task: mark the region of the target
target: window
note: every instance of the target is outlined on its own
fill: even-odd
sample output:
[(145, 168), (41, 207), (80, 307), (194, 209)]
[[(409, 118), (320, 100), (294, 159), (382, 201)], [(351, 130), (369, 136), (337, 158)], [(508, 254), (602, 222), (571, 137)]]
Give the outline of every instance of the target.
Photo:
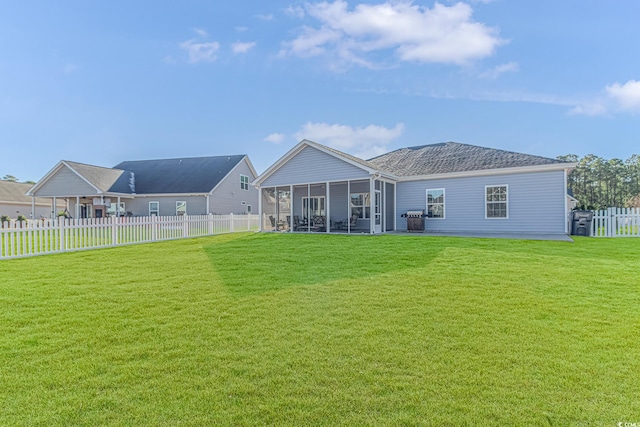
[(111, 203), (109, 207), (107, 209), (107, 214), (111, 216), (118, 214), (122, 217), (125, 213), (125, 202), (120, 202), (118, 210), (118, 203)]
[(186, 201), (177, 201), (176, 204), (176, 215), (179, 216), (186, 215), (187, 209), (187, 205)]
[(370, 218), (370, 193), (351, 193), (351, 215), (358, 215), (358, 218), (362, 219), (366, 219)]
[(240, 185), (242, 190), (249, 190), (249, 177), (245, 175), (240, 175)]
[(427, 207), (427, 214), (428, 218), (445, 219), (445, 189), (426, 189)]
[(487, 219), (498, 218), (508, 218), (508, 185), (501, 185), (499, 186), (485, 186), (486, 200), (486, 212), (485, 216)]
[(149, 216), (154, 216), (152, 215), (159, 216), (159, 202), (155, 201), (151, 202), (149, 202)]
[[(303, 197), (302, 200), (303, 217), (308, 218), (312, 218), (315, 216), (321, 216), (325, 215), (325, 196), (319, 196), (315, 197)], [(307, 216), (307, 211), (308, 213), (309, 216)]]

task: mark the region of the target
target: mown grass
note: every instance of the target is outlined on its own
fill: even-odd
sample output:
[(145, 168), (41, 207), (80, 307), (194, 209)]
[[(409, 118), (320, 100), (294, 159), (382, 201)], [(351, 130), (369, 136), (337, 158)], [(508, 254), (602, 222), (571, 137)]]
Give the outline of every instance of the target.
[(640, 240), (577, 238), (575, 243), (410, 236), (352, 236), (239, 234), (64, 254), (0, 262), (0, 425), (561, 425), (616, 425), (619, 421), (640, 422), (640, 409), (637, 398), (640, 384), (640, 278)]

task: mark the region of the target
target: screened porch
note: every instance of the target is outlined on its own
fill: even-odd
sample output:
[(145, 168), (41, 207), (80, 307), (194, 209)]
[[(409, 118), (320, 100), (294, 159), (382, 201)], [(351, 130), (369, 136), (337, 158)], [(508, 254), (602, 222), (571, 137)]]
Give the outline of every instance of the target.
[(261, 188), (262, 231), (267, 231), (320, 233), (378, 233), (395, 230), (395, 183), (372, 178), (366, 179), (294, 185)]

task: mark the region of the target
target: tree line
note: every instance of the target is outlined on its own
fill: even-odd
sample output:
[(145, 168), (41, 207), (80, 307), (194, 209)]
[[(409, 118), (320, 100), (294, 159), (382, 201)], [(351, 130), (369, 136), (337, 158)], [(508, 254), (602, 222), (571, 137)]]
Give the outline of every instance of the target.
[(578, 165), (568, 176), (568, 188), (572, 193), (573, 197), (578, 199), (578, 209), (605, 209), (609, 207), (640, 207), (640, 156), (634, 154), (625, 160), (614, 158), (609, 160), (590, 154), (581, 158), (574, 154), (557, 156), (557, 159), (567, 162), (574, 162)]

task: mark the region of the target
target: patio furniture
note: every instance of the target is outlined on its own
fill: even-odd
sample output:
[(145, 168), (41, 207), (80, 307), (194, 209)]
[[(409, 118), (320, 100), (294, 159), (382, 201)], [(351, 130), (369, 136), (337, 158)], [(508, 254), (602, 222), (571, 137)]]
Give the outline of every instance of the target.
[(326, 229), (326, 219), (323, 215), (317, 215), (313, 217), (312, 224), (312, 228), (316, 231), (325, 231)]

